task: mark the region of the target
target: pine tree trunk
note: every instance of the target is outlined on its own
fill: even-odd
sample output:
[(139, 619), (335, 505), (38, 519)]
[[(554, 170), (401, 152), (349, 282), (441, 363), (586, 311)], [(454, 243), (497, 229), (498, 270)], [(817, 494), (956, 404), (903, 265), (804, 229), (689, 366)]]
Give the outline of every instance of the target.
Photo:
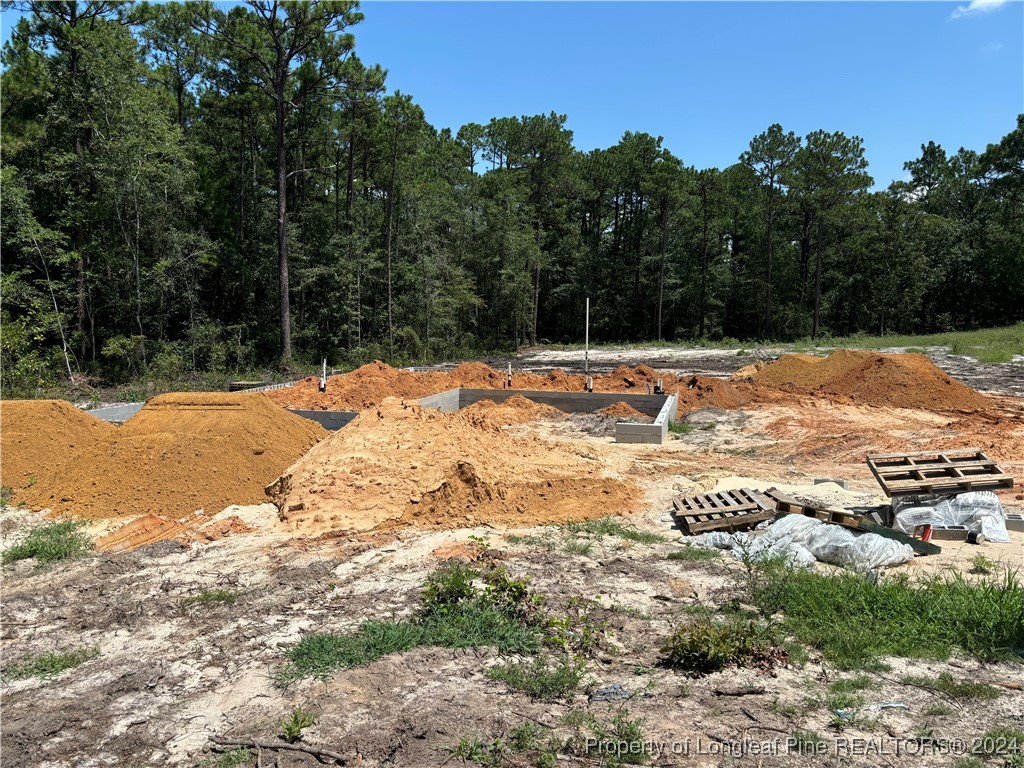
[(284, 81), (282, 76), (276, 88), (276, 149), (277, 217), (278, 253), (279, 261), (280, 321), (280, 364), (287, 367), (291, 360), (292, 352), (289, 293), (289, 261), (287, 235), (287, 167), (285, 129)]

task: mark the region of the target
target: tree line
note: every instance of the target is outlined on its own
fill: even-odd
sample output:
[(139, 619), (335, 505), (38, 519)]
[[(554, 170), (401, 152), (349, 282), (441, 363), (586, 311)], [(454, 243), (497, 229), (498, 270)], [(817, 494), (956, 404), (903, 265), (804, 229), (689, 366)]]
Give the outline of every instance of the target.
[(410, 95), (387, 90), (385, 69), (359, 60), (354, 33), (362, 16), (356, 2), (281, 2), (254, 0), (226, 9), (204, 2), (149, 4), (102, 0), (4, 3), (24, 12), (3, 52), (2, 99), (2, 383), (10, 389), (84, 375), (110, 379), (187, 371), (229, 371), (327, 358), (335, 364), (373, 359), (430, 360), (536, 343), (580, 341), (585, 298), (591, 299), (591, 338), (600, 341), (767, 339), (941, 331), (1010, 323), (1024, 318), (1024, 118), (983, 152), (948, 152), (931, 141), (905, 167), (910, 178), (874, 192), (861, 138), (820, 129), (801, 137), (775, 124), (753, 138), (729, 168), (695, 169), (663, 147), (661, 137), (627, 131), (615, 146), (586, 153), (575, 150), (564, 114), (500, 117), (452, 130), (433, 128)]

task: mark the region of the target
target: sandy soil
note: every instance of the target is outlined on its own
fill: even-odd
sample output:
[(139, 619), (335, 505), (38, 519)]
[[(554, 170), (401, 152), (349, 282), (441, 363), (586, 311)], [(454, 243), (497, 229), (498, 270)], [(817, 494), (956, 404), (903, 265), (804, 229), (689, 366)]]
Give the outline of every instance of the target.
[[(208, 737), (215, 735), (276, 740), (281, 721), (296, 707), (317, 712), (317, 723), (303, 736), (306, 743), (326, 746), (365, 766), (434, 766), (459, 764), (447, 751), (464, 738), (494, 739), (526, 719), (554, 726), (573, 708), (607, 719), (621, 706), (589, 701), (587, 690), (618, 682), (637, 695), (624, 705), (632, 717), (643, 717), (645, 736), (664, 746), (691, 744), (688, 759), (667, 752), (649, 761), (656, 766), (953, 766), (955, 755), (891, 751), (924, 735), (970, 739), (997, 725), (1023, 727), (1024, 692), (1007, 690), (997, 700), (948, 707), (932, 692), (897, 682), (904, 673), (936, 675), (943, 671), (979, 681), (1020, 680), (1020, 667), (955, 659), (945, 663), (896, 661), (865, 693), (867, 704), (903, 701), (910, 710), (886, 710), (838, 734), (828, 728), (827, 685), (844, 674), (815, 656), (804, 668), (785, 666), (770, 672), (731, 670), (695, 680), (658, 666), (658, 647), (690, 605), (718, 606), (745, 596), (741, 566), (731, 561), (692, 563), (665, 560), (680, 543), (666, 512), (673, 495), (733, 487), (770, 485), (832, 505), (877, 503), (884, 499), (862, 460), (866, 451), (975, 443), (991, 452), (1011, 475), (1024, 476), (1024, 423), (1016, 399), (1004, 401), (1005, 415), (997, 422), (901, 409), (825, 405), (810, 398), (782, 405), (760, 404), (732, 410), (705, 409), (686, 416), (696, 429), (661, 446), (623, 445), (591, 432), (601, 416), (506, 426), (509, 435), (551, 442), (640, 485), (643, 509), (628, 519), (640, 528), (665, 535), (666, 542), (647, 546), (607, 536), (586, 555), (563, 551), (555, 528), (530, 529), (540, 543), (514, 544), (497, 525), (437, 532), (405, 528), (297, 539), (272, 506), (238, 507), (177, 524), (182, 530), (164, 531), (151, 519), (92, 521), (88, 530), (107, 548), (85, 559), (38, 571), (27, 561), (3, 567), (3, 662), (67, 647), (96, 647), (100, 655), (52, 680), (3, 681), (3, 766), (164, 765), (198, 766), (215, 759)], [(406, 616), (417, 607), (420, 583), (444, 556), (473, 551), (483, 538), (514, 575), (528, 576), (553, 609), (564, 611), (573, 597), (599, 601), (594, 616), (607, 623), (604, 648), (590, 664), (587, 684), (571, 702), (539, 704), (483, 676), (497, 653), (422, 649), (281, 689), (272, 680), (288, 649), (309, 632), (350, 630), (366, 619)], [(941, 556), (917, 559), (901, 570), (911, 574), (949, 568), (964, 569), (979, 552), (1008, 567), (1024, 567), (1024, 537), (1014, 533), (1011, 545), (945, 545)], [(815, 730), (833, 748), (828, 755), (767, 754), (759, 757), (722, 755), (723, 741), (756, 741), (777, 748), (796, 730)], [(37, 513), (5, 508), (0, 516), (0, 547), (5, 547), (42, 519)], [(183, 606), (186, 598), (216, 587), (237, 592), (237, 603), (207, 608)], [(843, 755), (855, 739), (888, 751), (884, 757)], [(764, 693), (736, 697), (715, 695), (716, 687), (763, 686)], [(279, 752), (280, 766), (314, 766), (313, 757)], [(1007, 511), (1020, 511), (1019, 489), (1000, 494)], [(849, 492), (834, 484), (812, 485), (815, 477), (846, 479)]]

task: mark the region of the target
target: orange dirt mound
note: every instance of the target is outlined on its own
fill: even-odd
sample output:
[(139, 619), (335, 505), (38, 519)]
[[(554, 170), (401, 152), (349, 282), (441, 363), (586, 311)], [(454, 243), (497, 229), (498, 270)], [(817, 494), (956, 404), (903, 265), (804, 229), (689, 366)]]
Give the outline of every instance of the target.
[(431, 528), (454, 528), (485, 524), (507, 527), (565, 522), (634, 510), (640, 495), (633, 482), (607, 477), (598, 464), (581, 458), (565, 448), (533, 437), (513, 437), (479, 414), (466, 411), (450, 414), (421, 409), (418, 405), (387, 398), (375, 411), (366, 411), (344, 429), (329, 436), (284, 473), (269, 490), (289, 528), (302, 533), (373, 530), (408, 525)]
[(152, 397), (134, 417), (64, 465), (58, 476), (25, 490), (22, 498), (34, 508), (45, 508), (83, 518), (96, 519), (152, 514), (175, 519), (202, 508), (212, 515), (229, 505), (265, 502), (264, 487), (327, 434), (319, 425), (278, 408), (262, 394), (226, 393), (180, 393)]
[(859, 350), (837, 350), (824, 359), (806, 355), (786, 355), (751, 376), (753, 383), (775, 387), (791, 387), (850, 399), (853, 403), (902, 408), (912, 408), (936, 411), (982, 411), (990, 406), (989, 399), (949, 376), (922, 354), (888, 354)]
[(502, 425), (520, 424), (543, 419), (563, 419), (566, 414), (562, 411), (552, 406), (537, 403), (517, 393), (503, 403), (497, 403), (491, 400), (481, 400), (461, 410), (465, 412), (481, 414), (490, 420)]
[(694, 376), (687, 378), (680, 379), (678, 387), (679, 403), (678, 414), (709, 407), (728, 409), (738, 408), (749, 403), (749, 398), (737, 390), (727, 381), (715, 378)]
[(654, 421), (653, 419), (637, 410), (624, 401), (619, 401), (599, 410), (598, 413), (608, 416), (615, 417), (621, 420), (644, 422)]
[(59, 400), (8, 400), (0, 402), (0, 484), (16, 491), (37, 482), (50, 480), (61, 465), (116, 431), (116, 427), (85, 412), (68, 402)]

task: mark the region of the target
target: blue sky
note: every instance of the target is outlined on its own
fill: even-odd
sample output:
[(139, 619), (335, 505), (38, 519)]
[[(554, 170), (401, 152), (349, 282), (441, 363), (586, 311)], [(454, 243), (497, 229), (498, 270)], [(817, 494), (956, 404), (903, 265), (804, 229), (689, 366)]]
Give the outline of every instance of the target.
[[(389, 2), (370, 0), (362, 5), (366, 19), (354, 29), (359, 56), (389, 69), (388, 87), (412, 94), (432, 125), (454, 129), (469, 121), (485, 123), (493, 116), (564, 112), (580, 150), (611, 146), (629, 129), (664, 136), (666, 146), (689, 165), (723, 167), (734, 162), (753, 136), (775, 121), (801, 135), (819, 128), (862, 136), (877, 187), (904, 176), (902, 163), (917, 156), (921, 144), (933, 139), (952, 151), (962, 146), (979, 150), (1011, 131), (1024, 107), (1024, 2), (983, 0), (955, 2), (718, 2)], [(4, 40), (12, 14), (4, 13)]]

